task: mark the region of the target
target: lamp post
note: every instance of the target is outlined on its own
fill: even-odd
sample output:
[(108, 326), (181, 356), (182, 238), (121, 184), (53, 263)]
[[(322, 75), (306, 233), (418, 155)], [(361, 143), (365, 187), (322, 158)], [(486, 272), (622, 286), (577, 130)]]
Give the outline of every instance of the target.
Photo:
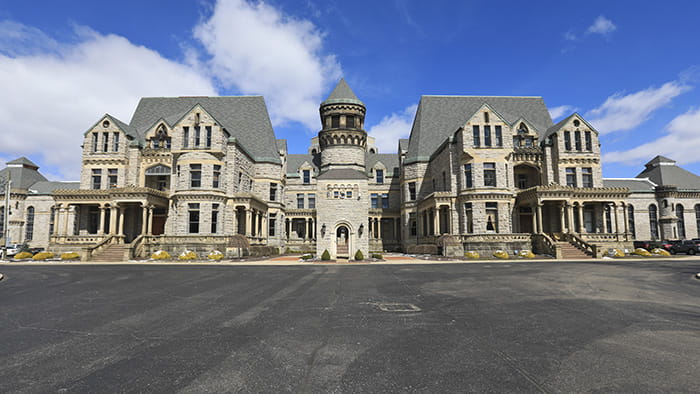
[(5, 199), (3, 219), (3, 232), (4, 244), (2, 247), (2, 260), (7, 260), (7, 250), (9, 246), (9, 226), (10, 204), (10, 193), (11, 183), (10, 174), (8, 170), (8, 175), (4, 182), (5, 190)]

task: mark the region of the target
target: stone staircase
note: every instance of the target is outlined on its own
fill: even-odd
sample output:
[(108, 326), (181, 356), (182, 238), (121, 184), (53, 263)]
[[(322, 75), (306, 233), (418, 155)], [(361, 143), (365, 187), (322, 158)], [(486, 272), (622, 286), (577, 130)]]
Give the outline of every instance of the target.
[(561, 258), (564, 260), (573, 260), (588, 259), (592, 259), (592, 256), (569, 242), (559, 241), (557, 244), (561, 251)]
[(93, 255), (90, 261), (97, 262), (120, 262), (124, 261), (124, 256), (125, 250), (128, 245), (122, 244), (111, 244), (101, 251), (100, 253)]

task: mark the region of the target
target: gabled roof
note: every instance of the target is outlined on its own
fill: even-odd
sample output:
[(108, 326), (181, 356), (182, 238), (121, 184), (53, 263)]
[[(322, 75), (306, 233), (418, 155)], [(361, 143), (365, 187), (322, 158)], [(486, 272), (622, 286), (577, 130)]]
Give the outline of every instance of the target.
[(574, 117), (581, 120), (589, 128), (593, 131), (597, 133), (597, 130), (589, 123), (579, 114), (575, 112), (569, 116), (563, 119), (556, 124), (549, 128), (547, 130), (544, 134), (540, 136), (540, 140), (543, 140), (553, 134), (557, 132), (568, 122)]
[(116, 125), (120, 129), (129, 137), (138, 141), (142, 141), (141, 135), (139, 134), (137, 129), (123, 122), (110, 114), (106, 113), (95, 123), (89, 128), (85, 131), (84, 135), (86, 135), (106, 118)]
[(459, 128), (463, 126), (474, 113), (485, 104), (497, 111), (504, 120), (510, 124), (523, 117), (529, 120), (532, 125), (538, 130), (547, 130), (552, 124), (552, 120), (542, 98), (538, 97), (465, 96), (422, 96), (414, 120), (409, 141), (408, 153), (406, 158), (407, 162), (422, 161), (427, 161), (441, 143)]
[(42, 195), (47, 195), (51, 194), (55, 190), (77, 190), (80, 186), (80, 182), (67, 182), (45, 181), (41, 181), (35, 183), (29, 187), (29, 192), (33, 194)]
[(676, 165), (674, 161), (662, 156), (657, 156), (646, 165), (645, 170), (638, 174), (636, 178), (647, 178), (659, 186), (675, 186), (681, 190), (700, 190), (700, 176), (692, 173)]
[[(11, 188), (16, 189), (28, 189), (29, 187), (37, 182), (48, 180), (38, 172), (38, 167), (26, 158), (21, 158), (10, 162), (8, 162), (8, 167), (7, 167), (0, 171), (0, 183), (4, 183), (9, 177), (12, 182)], [(0, 194), (4, 194), (4, 189), (0, 189)], [(11, 166), (12, 163), (16, 166)]]
[(359, 171), (353, 169), (343, 168), (338, 168), (334, 169), (331, 169), (317, 176), (317, 179), (326, 180), (346, 180), (355, 179), (368, 179), (367, 175)]
[(318, 159), (315, 159), (314, 155), (310, 154), (289, 154), (287, 157), (287, 168), (286, 172), (288, 177), (293, 177), (298, 175), (299, 170), (302, 165), (306, 162), (312, 166), (314, 170), (314, 174), (319, 174), (319, 166)]
[(363, 102), (358, 98), (343, 78), (341, 79), (326, 100), (321, 103), (321, 106), (329, 104), (341, 103), (345, 103), (356, 104), (364, 106)]
[(277, 149), (276, 140), (264, 99), (260, 96), (226, 96), (222, 97), (147, 97), (141, 99), (131, 119), (130, 126), (138, 130), (141, 135), (157, 121), (162, 118), (169, 122), (176, 122), (198, 104), (219, 122), (222, 127), (243, 146), (246, 151), (257, 161), (281, 163)]
[(27, 158), (25, 157), (20, 157), (20, 158), (7, 162), (7, 166), (17, 165), (31, 167), (35, 169), (36, 169), (40, 168), (34, 163)]
[(399, 161), (399, 156), (396, 154), (376, 154), (366, 153), (365, 158), (365, 165), (368, 171), (369, 169), (374, 167), (376, 163), (381, 162), (386, 168), (389, 176), (393, 176), (398, 173)]
[(404, 152), (407, 151), (409, 143), (409, 139), (399, 139), (398, 144), (399, 144), (398, 147), (400, 152)]

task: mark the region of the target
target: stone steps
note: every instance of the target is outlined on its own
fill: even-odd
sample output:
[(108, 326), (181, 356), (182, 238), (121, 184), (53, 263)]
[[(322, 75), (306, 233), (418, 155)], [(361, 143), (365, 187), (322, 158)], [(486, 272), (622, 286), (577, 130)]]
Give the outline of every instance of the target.
[(574, 260), (581, 259), (591, 259), (592, 256), (573, 245), (567, 242), (558, 242), (561, 251), (561, 255), (562, 259), (570, 259)]
[(124, 261), (124, 250), (127, 246), (123, 244), (114, 244), (107, 247), (100, 253), (92, 256), (91, 261), (98, 262), (119, 262)]

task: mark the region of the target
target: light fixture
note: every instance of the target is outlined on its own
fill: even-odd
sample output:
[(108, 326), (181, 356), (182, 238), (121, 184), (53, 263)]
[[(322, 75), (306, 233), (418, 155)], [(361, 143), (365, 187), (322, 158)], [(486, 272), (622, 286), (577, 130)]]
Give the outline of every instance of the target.
[(361, 237), (363, 233), (364, 228), (364, 224), (360, 224), (358, 232), (359, 232), (359, 236)]
[(321, 234), (323, 238), (325, 236), (326, 228), (326, 224), (324, 223), (321, 228)]

